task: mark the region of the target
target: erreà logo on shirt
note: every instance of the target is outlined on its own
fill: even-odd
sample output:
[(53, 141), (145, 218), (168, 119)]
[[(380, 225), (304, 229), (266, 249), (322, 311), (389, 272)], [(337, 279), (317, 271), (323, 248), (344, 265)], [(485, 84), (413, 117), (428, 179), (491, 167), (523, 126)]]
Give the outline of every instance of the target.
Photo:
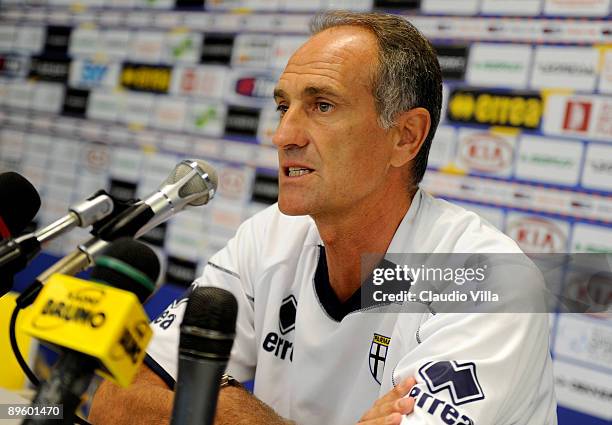
[(263, 342), (262, 348), (281, 360), (288, 358), (292, 362), (293, 352), (293, 342), (288, 340), (286, 336), (292, 332), (295, 328), (295, 321), (297, 310), (297, 299), (292, 295), (288, 295), (281, 303), (279, 310), (279, 329), (280, 335), (273, 331), (268, 333)]

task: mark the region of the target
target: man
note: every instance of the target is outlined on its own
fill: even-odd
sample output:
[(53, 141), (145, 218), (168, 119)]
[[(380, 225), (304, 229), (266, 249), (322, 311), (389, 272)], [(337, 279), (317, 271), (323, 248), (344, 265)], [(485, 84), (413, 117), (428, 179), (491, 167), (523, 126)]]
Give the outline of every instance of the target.
[[(244, 223), (226, 247), (212, 258), (196, 284), (221, 286), (232, 291), (239, 302), (237, 334), (227, 372), (240, 380), (255, 379), (254, 396), (235, 386), (224, 386), (220, 392), (216, 423), (221, 424), (354, 424), (508, 424), (539, 425), (556, 423), (546, 315), (513, 315), (499, 320), (483, 314), (394, 314), (360, 309), (363, 253), (408, 252), (520, 252), (515, 243), (474, 214), (434, 198), (417, 188), (426, 168), (428, 152), (440, 115), (442, 86), (439, 65), (430, 44), (404, 18), (388, 15), (335, 12), (317, 17), (312, 23), (313, 36), (292, 56), (276, 87), (275, 98), (281, 118), (274, 140), (279, 156), (279, 202)], [(178, 300), (154, 322), (155, 338), (149, 349), (147, 361), (135, 383), (126, 391), (104, 383), (94, 399), (91, 420), (95, 423), (168, 423), (177, 364), (178, 328), (186, 303)]]

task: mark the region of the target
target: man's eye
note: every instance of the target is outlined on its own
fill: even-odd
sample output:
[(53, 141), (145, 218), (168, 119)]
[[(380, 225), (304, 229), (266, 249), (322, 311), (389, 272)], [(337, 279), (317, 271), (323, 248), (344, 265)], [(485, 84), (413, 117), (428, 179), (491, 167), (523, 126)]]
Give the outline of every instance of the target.
[(325, 102), (318, 102), (317, 105), (317, 107), (319, 111), (324, 113), (329, 112), (333, 109), (333, 105), (330, 104)]
[(285, 105), (277, 105), (276, 110), (278, 113), (279, 111), (281, 116), (285, 114), (287, 111), (288, 107)]

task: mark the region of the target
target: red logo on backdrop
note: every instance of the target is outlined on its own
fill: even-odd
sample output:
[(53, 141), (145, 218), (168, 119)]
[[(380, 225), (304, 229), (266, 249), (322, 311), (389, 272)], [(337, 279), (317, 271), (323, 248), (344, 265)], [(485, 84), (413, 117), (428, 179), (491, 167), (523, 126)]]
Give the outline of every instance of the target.
[(238, 80), (236, 83), (236, 92), (239, 94), (247, 96), (252, 96), (255, 88), (255, 78), (245, 78)]
[(237, 94), (248, 97), (259, 98), (272, 98), (274, 89), (276, 82), (266, 77), (245, 77), (237, 80), (235, 84), (235, 90)]
[(181, 87), (182, 91), (186, 92), (190, 92), (195, 90), (196, 83), (197, 83), (194, 69), (186, 69), (183, 73), (181, 81)]
[(554, 223), (544, 218), (536, 217), (529, 217), (516, 220), (509, 225), (507, 231), (508, 235), (516, 241), (525, 252), (550, 253), (554, 253), (565, 252), (567, 243), (567, 237), (563, 231)]
[(500, 171), (511, 165), (513, 157), (513, 146), (502, 137), (488, 133), (478, 133), (467, 137), (460, 142), (459, 151), (461, 157), (470, 169), (483, 172), (491, 172)]
[(566, 130), (581, 132), (586, 132), (589, 125), (592, 107), (592, 103), (583, 101), (573, 101), (569, 100), (566, 107), (563, 125), (563, 129)]
[(233, 198), (237, 198), (243, 193), (245, 184), (246, 184), (244, 175), (240, 171), (226, 170), (222, 174), (222, 178), (219, 178), (220, 186), (220, 192), (226, 197)]

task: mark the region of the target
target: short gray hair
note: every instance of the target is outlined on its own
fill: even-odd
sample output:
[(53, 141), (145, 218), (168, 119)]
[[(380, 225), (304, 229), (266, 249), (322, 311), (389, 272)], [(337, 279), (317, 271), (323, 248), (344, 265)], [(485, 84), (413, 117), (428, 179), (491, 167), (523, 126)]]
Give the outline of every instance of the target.
[(386, 130), (394, 126), (398, 114), (417, 107), (422, 107), (428, 110), (431, 118), (431, 127), (424, 143), (414, 160), (412, 185), (417, 185), (421, 181), (426, 170), (429, 151), (440, 118), (442, 99), (442, 79), (440, 67), (435, 51), (429, 41), (411, 24), (401, 16), (378, 13), (358, 13), (346, 11), (332, 11), (314, 16), (310, 24), (310, 30), (313, 35), (333, 27), (344, 26), (358, 26), (370, 31), (377, 39), (379, 51), (378, 58), (378, 67), (372, 86), (372, 91), (376, 106), (379, 125)]

